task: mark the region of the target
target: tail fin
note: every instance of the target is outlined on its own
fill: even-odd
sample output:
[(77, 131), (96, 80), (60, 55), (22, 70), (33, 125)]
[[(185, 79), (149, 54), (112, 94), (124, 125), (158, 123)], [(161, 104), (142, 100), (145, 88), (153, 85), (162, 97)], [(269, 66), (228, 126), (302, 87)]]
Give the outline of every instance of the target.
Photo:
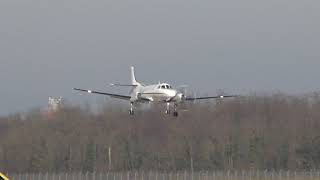
[(134, 68), (132, 65), (130, 69), (131, 71), (131, 84), (134, 85), (138, 85), (140, 84), (136, 81), (135, 76)]

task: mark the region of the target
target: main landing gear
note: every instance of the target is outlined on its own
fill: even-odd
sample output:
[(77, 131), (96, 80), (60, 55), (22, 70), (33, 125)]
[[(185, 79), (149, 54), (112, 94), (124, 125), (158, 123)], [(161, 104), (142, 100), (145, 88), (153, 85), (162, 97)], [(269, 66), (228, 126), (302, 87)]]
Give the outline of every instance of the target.
[[(174, 108), (173, 115), (174, 117), (178, 117), (177, 104), (174, 104)], [(132, 102), (130, 104), (130, 108), (129, 113), (130, 115), (134, 115), (134, 106)], [(165, 113), (167, 114), (171, 114), (170, 107), (170, 103), (167, 103), (167, 105)]]
[(174, 104), (174, 111), (173, 116), (176, 117), (178, 116), (177, 105), (178, 104)]
[[(170, 114), (171, 113), (170, 110), (170, 103), (167, 103), (165, 114)], [(177, 104), (174, 104), (174, 109), (173, 116), (176, 117), (178, 116), (177, 108)]]
[(130, 108), (129, 113), (130, 115), (134, 115), (133, 104), (134, 103), (130, 103)]
[(165, 114), (170, 114), (170, 103), (167, 103), (166, 108)]

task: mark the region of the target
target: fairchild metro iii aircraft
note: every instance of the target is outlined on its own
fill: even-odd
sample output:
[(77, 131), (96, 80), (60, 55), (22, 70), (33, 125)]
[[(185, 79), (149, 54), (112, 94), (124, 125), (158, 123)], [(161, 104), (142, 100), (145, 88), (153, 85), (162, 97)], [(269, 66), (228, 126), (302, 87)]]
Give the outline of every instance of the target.
[(115, 94), (97, 91), (75, 88), (73, 90), (86, 92), (88, 93), (104, 95), (112, 97), (129, 101), (131, 106), (129, 112), (130, 116), (134, 114), (134, 104), (139, 103), (148, 103), (152, 102), (157, 103), (166, 103), (166, 109), (165, 113), (170, 115), (170, 105), (173, 104), (173, 115), (178, 117), (177, 105), (185, 101), (191, 101), (205, 99), (220, 99), (228, 97), (236, 97), (234, 96), (224, 96), (222, 95), (218, 96), (196, 97), (186, 97), (186, 95), (178, 90), (173, 88), (170, 84), (166, 83), (161, 83), (150, 85), (145, 85), (136, 81), (134, 67), (131, 67), (131, 84), (109, 84), (112, 86), (120, 86), (131, 87), (129, 95), (125, 95)]

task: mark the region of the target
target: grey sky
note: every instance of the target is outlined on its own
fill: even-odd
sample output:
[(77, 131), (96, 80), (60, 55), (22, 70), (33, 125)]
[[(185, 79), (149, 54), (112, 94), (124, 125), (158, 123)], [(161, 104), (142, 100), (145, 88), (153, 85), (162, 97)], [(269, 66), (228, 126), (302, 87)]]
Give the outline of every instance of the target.
[(205, 94), (212, 94), (218, 89), (226, 89), (229, 93), (272, 92), (277, 90), (290, 93), (307, 93), (320, 89), (318, 81), (320, 74), (320, 2), (315, 0), (207, 0), (60, 0), (1, 0), (0, 5), (0, 79), (1, 83), (0, 98), (0, 115), (46, 105), (48, 96), (63, 96), (74, 104), (90, 100), (99, 101), (100, 96), (80, 96), (72, 91), (72, 87), (94, 88), (114, 92), (107, 84), (111, 82), (129, 82), (129, 65), (135, 65), (138, 79), (147, 82), (168, 81), (174, 85), (187, 84)]

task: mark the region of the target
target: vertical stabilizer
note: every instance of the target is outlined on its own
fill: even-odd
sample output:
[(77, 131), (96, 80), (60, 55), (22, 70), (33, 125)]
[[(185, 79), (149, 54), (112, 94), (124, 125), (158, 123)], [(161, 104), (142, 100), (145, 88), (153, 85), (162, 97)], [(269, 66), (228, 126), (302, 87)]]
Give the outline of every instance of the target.
[(134, 85), (139, 85), (139, 84), (136, 80), (135, 75), (134, 68), (132, 65), (130, 69), (131, 71), (131, 84)]

